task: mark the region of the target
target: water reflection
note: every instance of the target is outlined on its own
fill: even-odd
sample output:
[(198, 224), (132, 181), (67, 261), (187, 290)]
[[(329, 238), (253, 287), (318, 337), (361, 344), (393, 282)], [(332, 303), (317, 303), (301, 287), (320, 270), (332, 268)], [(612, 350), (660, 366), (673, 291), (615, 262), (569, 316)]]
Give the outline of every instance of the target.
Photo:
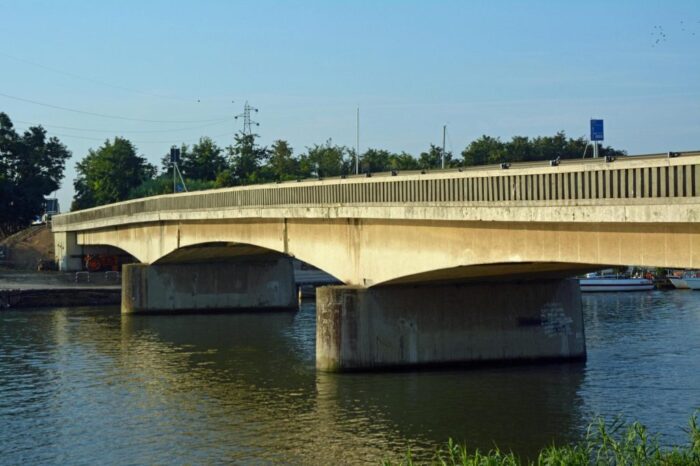
[[(381, 458), (393, 452), (400, 454), (409, 446), (419, 453), (431, 454), (436, 444), (450, 437), (468, 441), (470, 445), (488, 448), (495, 444), (529, 454), (534, 452), (532, 446), (547, 444), (555, 438), (565, 441), (577, 437), (576, 394), (584, 372), (581, 364), (449, 372), (339, 375), (315, 373), (313, 357), (314, 333), (305, 331), (302, 339), (296, 330), (313, 328), (314, 310), (309, 306), (297, 314), (235, 315), (155, 317), (122, 317), (122, 339), (133, 344), (138, 367), (143, 368), (147, 360), (159, 378), (172, 379), (172, 373), (179, 374), (180, 384), (220, 403), (219, 409), (230, 409), (240, 417), (242, 408), (256, 406), (253, 415), (235, 429), (262, 428), (262, 437), (238, 438), (263, 447), (272, 438), (291, 447), (292, 453), (307, 462), (312, 458), (324, 463), (331, 458), (327, 449), (342, 451), (358, 460), (365, 458)], [(187, 355), (173, 365), (165, 363), (163, 353)], [(533, 424), (539, 426), (533, 435), (522, 436)]]
[(277, 462), (312, 464), (378, 462), (384, 458), (401, 456), (409, 446), (424, 458), (449, 437), (486, 450), (496, 444), (530, 457), (544, 445), (576, 439), (591, 416), (620, 414), (643, 420), (672, 444), (683, 440), (682, 427), (700, 398), (700, 293), (650, 293), (583, 296), (589, 357), (585, 364), (510, 367), (448, 372), (369, 374), (317, 374), (314, 367), (315, 314), (312, 305), (297, 313), (280, 313), (194, 316), (121, 316), (116, 308), (2, 312), (0, 316), (0, 448), (7, 463), (34, 462), (47, 463), (132, 462), (148, 463)]

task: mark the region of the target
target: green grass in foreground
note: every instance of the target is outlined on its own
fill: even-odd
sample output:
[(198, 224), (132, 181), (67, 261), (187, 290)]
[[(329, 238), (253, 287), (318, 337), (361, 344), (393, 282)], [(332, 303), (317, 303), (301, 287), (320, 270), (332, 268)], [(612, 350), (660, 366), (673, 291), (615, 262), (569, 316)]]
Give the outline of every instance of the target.
[[(478, 451), (467, 451), (466, 447), (457, 444), (450, 440), (445, 447), (438, 450), (430, 464), (438, 465), (489, 466), (510, 466), (533, 465), (541, 466), (568, 465), (624, 466), (669, 465), (685, 465), (700, 466), (700, 429), (697, 423), (697, 414), (691, 418), (689, 432), (690, 442), (688, 446), (664, 449), (659, 446), (657, 439), (649, 434), (644, 426), (636, 422), (626, 426), (620, 420), (608, 425), (601, 419), (589, 426), (585, 438), (577, 444), (562, 446), (552, 446), (542, 450), (535, 461), (523, 461), (511, 452), (504, 452), (496, 448), (485, 453)], [(400, 463), (384, 462), (385, 466), (396, 464), (410, 466), (416, 464), (410, 451)]]

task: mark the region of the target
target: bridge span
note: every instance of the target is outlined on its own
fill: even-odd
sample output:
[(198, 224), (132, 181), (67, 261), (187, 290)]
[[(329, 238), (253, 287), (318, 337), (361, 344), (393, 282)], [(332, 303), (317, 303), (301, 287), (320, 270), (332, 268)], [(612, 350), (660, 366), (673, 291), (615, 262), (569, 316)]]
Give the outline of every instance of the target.
[(53, 220), (57, 260), (63, 270), (79, 269), (83, 253), (111, 247), (128, 253), (142, 264), (125, 266), (122, 307), (127, 312), (231, 308), (293, 307), (294, 291), (288, 257), (298, 258), (335, 276), (347, 286), (326, 288), (318, 292), (318, 366), (327, 369), (346, 369), (443, 362), (585, 356), (578, 289), (564, 278), (606, 266), (631, 264), (658, 267), (700, 268), (700, 151), (675, 154), (530, 163), (425, 172), (389, 173), (258, 185), (144, 198), (56, 216)]

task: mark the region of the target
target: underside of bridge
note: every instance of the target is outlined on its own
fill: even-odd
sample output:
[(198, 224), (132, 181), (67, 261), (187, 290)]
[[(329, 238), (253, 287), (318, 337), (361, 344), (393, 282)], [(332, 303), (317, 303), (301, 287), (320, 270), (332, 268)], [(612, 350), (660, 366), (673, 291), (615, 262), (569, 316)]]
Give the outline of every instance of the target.
[(247, 219), (241, 220), (183, 221), (128, 225), (65, 234), (63, 240), (84, 248), (114, 246), (130, 253), (142, 263), (124, 268), (122, 309), (125, 313), (242, 310), (296, 309), (297, 303), (291, 258), (297, 258), (338, 278), (345, 285), (319, 288), (317, 295), (317, 368), (329, 371), (348, 371), (410, 366), (468, 364), (485, 362), (580, 359), (586, 355), (578, 282), (566, 278), (610, 266), (633, 264), (688, 267), (700, 263), (700, 228), (697, 224), (553, 223), (430, 221), (351, 219)]
[(573, 223), (426, 221), (351, 219), (246, 219), (149, 223), (57, 234), (57, 252), (60, 248), (58, 235), (65, 235), (64, 241), (82, 245), (112, 245), (130, 253), (141, 262), (151, 264), (219, 260), (272, 252), (299, 259), (329, 273), (347, 285), (370, 287), (380, 285), (497, 278), (517, 279), (529, 275), (545, 278), (560, 278), (607, 266), (642, 265), (657, 267), (691, 268), (700, 266), (700, 224), (607, 223), (603, 224)]

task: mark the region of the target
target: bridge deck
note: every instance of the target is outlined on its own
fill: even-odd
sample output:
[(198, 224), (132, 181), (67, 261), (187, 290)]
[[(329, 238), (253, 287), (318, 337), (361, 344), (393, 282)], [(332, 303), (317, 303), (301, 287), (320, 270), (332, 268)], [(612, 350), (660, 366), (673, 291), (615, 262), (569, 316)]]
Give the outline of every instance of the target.
[[(53, 231), (72, 231), (128, 223), (187, 219), (262, 217), (405, 218), (428, 218), (448, 220), (567, 221), (640, 221), (645, 217), (664, 222), (697, 222), (697, 200), (700, 195), (700, 151), (680, 153), (676, 158), (665, 155), (630, 156), (608, 161), (604, 159), (567, 160), (555, 165), (545, 162), (519, 163), (508, 167), (492, 166), (422, 172), (383, 173), (370, 176), (354, 176), (257, 185), (157, 196), (118, 203), (56, 216), (53, 220)], [(544, 214), (532, 209), (540, 206), (559, 207), (558, 211)], [(581, 207), (610, 207), (605, 211), (582, 213)], [(650, 205), (658, 206), (651, 217), (645, 207)], [(526, 211), (517, 207), (529, 207)]]

